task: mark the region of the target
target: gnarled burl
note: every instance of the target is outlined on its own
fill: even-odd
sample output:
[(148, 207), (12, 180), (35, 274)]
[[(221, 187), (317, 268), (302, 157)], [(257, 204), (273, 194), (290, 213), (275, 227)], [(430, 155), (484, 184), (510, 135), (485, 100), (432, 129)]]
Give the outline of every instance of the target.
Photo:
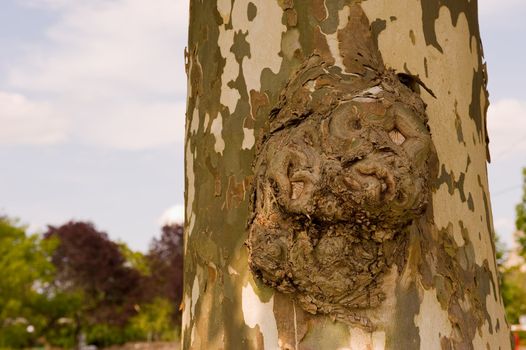
[(425, 105), (417, 93), (402, 83), (394, 71), (386, 69), (371, 37), (367, 20), (358, 14), (349, 23), (347, 42), (342, 40), (340, 47), (345, 70), (314, 53), (290, 78), (270, 116), (269, 127), (259, 147), (254, 168), (255, 176), (253, 207), (253, 215), (249, 223), (249, 262), (253, 273), (265, 283), (284, 293), (290, 293), (307, 312), (329, 314), (343, 321), (369, 326), (367, 320), (356, 311), (378, 307), (385, 298), (382, 287), (383, 277), (395, 265), (400, 271), (405, 264), (409, 228), (425, 209), (429, 194), (429, 157), (433, 149), (425, 115)]

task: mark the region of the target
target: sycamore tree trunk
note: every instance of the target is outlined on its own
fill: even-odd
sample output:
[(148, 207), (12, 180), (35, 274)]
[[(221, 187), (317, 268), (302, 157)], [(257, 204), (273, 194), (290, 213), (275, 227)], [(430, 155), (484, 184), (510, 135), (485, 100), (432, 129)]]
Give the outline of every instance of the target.
[(185, 155), (186, 189), (185, 258), (182, 336), (183, 349), (511, 349), (510, 336), (497, 281), (493, 227), (487, 180), (486, 75), (478, 26), (476, 0), (310, 0), (191, 0), (190, 30), (186, 64), (188, 85)]

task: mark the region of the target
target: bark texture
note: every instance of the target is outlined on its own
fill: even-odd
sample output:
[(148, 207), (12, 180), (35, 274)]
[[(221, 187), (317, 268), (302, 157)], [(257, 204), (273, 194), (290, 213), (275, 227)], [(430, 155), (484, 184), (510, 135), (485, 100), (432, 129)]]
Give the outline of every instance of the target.
[(510, 337), (497, 284), (490, 205), (487, 187), (486, 78), (478, 29), (476, 1), (472, 0), (369, 0), (365, 1), (337, 0), (191, 0), (189, 45), (187, 55), (188, 90), (186, 168), (185, 287), (183, 307), (183, 349), (510, 349)]

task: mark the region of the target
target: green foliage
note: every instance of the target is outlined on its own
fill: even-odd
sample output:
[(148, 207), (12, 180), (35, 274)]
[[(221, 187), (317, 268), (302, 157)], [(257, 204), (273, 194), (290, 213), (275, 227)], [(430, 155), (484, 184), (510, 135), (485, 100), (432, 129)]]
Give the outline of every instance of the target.
[(124, 343), (134, 338), (130, 337), (126, 334), (126, 330), (122, 327), (110, 325), (102, 323), (98, 323), (91, 326), (86, 329), (86, 343), (89, 344), (95, 345), (98, 347), (105, 347), (113, 345), (119, 345)]
[(156, 298), (152, 302), (137, 306), (139, 312), (133, 317), (129, 321), (124, 327), (100, 323), (85, 328), (87, 343), (103, 347), (133, 341), (172, 341), (176, 339), (178, 334), (177, 329), (172, 320), (173, 311), (171, 302), (165, 298)]
[(38, 235), (28, 235), (25, 228), (16, 221), (8, 218), (0, 218), (0, 287), (0, 348), (19, 348), (37, 345), (39, 339), (45, 338), (49, 344), (69, 348), (75, 345), (75, 327), (73, 319), (83, 303), (83, 293), (64, 292), (55, 282), (55, 268), (51, 261), (51, 256), (60, 243), (57, 239), (43, 239)]
[(77, 342), (76, 337), (76, 326), (73, 320), (67, 318), (63, 318), (60, 323), (57, 324), (52, 328), (45, 334), (45, 338), (48, 343), (53, 346), (65, 349), (71, 349), (75, 347)]
[(27, 322), (21, 319), (16, 321), (20, 323), (4, 324), (2, 327), (0, 338), (0, 349), (22, 348), (27, 347), (33, 342), (35, 341), (33, 335), (27, 332)]
[(150, 303), (141, 306), (138, 314), (130, 320), (130, 329), (134, 330), (137, 334), (141, 334), (141, 338), (151, 341), (170, 341), (175, 340), (177, 334), (176, 332), (176, 328), (172, 321), (173, 312), (172, 303), (167, 298), (156, 298)]
[(521, 271), (519, 267), (513, 267), (506, 270), (503, 274), (501, 289), (507, 317), (509, 322), (513, 324), (517, 324), (520, 316), (526, 314), (526, 273)]
[[(504, 249), (497, 239), (496, 243), (497, 251), (497, 261), (499, 269), (499, 280), (507, 317), (509, 322), (513, 324), (517, 324), (520, 316), (526, 314), (526, 274), (520, 266), (516, 266), (507, 268), (503, 266), (503, 262), (506, 258)], [(526, 233), (526, 167), (523, 170), (523, 193), (521, 201), (516, 207), (516, 229)], [(520, 246), (520, 254), (526, 258), (526, 235), (522, 234), (517, 238)]]
[(78, 315), (84, 303), (85, 299), (82, 292), (67, 292), (61, 291), (55, 288), (54, 292), (49, 296), (46, 303), (42, 303), (43, 307), (40, 312), (48, 318), (48, 325), (42, 333), (42, 335), (50, 345), (65, 348), (71, 348), (75, 346), (76, 342), (78, 322)]
[(48, 300), (46, 296), (47, 290), (53, 278), (54, 268), (48, 258), (50, 252), (57, 243), (53, 241), (43, 242), (38, 235), (27, 235), (24, 227), (17, 222), (4, 217), (0, 219), (0, 277), (0, 326), (0, 348), (29, 346), (35, 344), (39, 331), (46, 327), (47, 321), (46, 315), (41, 312)]
[(92, 223), (70, 222), (58, 227), (50, 227), (43, 236), (26, 234), (26, 228), (14, 220), (0, 216), (0, 310), (0, 350), (35, 347), (47, 345), (67, 349), (75, 348), (81, 334), (87, 343), (103, 347), (134, 341), (155, 340), (173, 341), (178, 335), (177, 328), (182, 278), (182, 227), (163, 227), (163, 240), (155, 241), (150, 252), (146, 255), (132, 250), (125, 244), (112, 242), (105, 233), (96, 230)]
[(126, 243), (122, 242), (118, 242), (118, 245), (120, 252), (124, 258), (127, 266), (133, 268), (139, 272), (144, 276), (148, 276), (151, 275), (147, 257), (143, 253), (136, 251), (134, 251), (128, 247)]

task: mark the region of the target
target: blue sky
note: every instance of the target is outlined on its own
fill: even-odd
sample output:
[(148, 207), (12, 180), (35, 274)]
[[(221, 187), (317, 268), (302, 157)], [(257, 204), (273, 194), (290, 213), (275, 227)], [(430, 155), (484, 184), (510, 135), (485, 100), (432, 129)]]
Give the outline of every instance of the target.
[[(113, 238), (125, 241), (134, 249), (146, 250), (151, 238), (158, 235), (161, 222), (181, 219), (184, 187), (183, 164), (184, 113), (186, 85), (183, 63), (183, 51), (186, 44), (188, 0), (2, 0), (0, 15), (0, 168), (0, 212), (19, 218), (34, 230), (42, 230), (46, 224), (58, 225), (70, 219), (90, 220)], [(492, 104), (489, 115), (489, 128), (493, 161), (489, 167), (491, 192), (496, 230), (507, 242), (511, 242), (515, 205), (520, 199), (521, 167), (526, 166), (526, 85), (522, 68), (526, 50), (523, 37), (526, 32), (526, 3), (521, 0), (479, 0), (481, 28), (490, 77), (489, 84)]]

